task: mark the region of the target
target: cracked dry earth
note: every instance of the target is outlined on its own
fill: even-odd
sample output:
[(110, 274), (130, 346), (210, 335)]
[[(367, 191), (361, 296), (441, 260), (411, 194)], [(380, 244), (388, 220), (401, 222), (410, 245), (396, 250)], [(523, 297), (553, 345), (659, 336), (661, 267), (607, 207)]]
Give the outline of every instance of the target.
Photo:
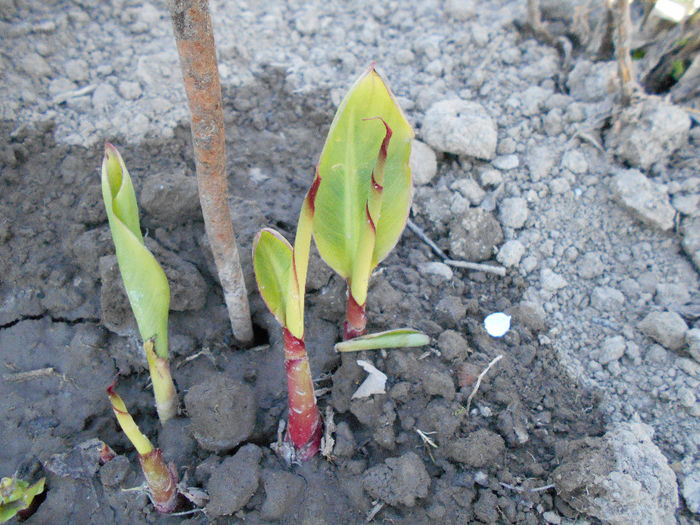
[[(224, 94), (231, 203), (257, 331), (256, 347), (239, 349), (231, 337), (198, 206), (185, 99), (165, 2), (0, 1), (0, 416), (0, 474), (47, 479), (46, 497), (28, 523), (363, 523), (695, 523), (700, 509), (700, 360), (698, 269), (700, 262), (700, 128), (693, 116), (698, 100), (679, 89), (643, 97), (627, 110), (617, 103), (615, 63), (590, 53), (587, 42), (602, 14), (597, 1), (541, 2), (549, 30), (574, 44), (568, 56), (527, 33), (524, 1), (324, 2), (211, 2)], [(345, 300), (344, 284), (312, 253), (307, 300), (307, 344), (321, 408), (335, 440), (330, 456), (288, 468), (269, 450), (287, 410), (281, 334), (255, 291), (250, 258), (251, 239), (260, 227), (272, 225), (290, 237), (333, 113), (348, 85), (375, 59), (417, 132), (412, 161), (415, 189), (411, 220), (449, 259), (503, 266), (506, 276), (450, 266), (410, 229), (372, 278), (368, 306), (371, 331), (411, 325), (431, 335), (430, 347), (338, 356), (331, 348), (339, 338)], [(141, 349), (119, 277), (100, 193), (98, 170), (105, 140), (119, 146), (135, 182), (145, 236), (172, 283), (170, 330), (173, 375), (181, 395), (182, 417), (162, 428), (156, 418)], [(104, 389), (120, 370), (119, 391), (144, 431), (176, 465), (186, 485), (208, 493), (201, 511), (181, 516), (158, 516), (144, 495), (121, 490), (142, 483), (136, 455), (116, 426)], [(350, 398), (366, 375), (355, 360), (366, 359), (388, 376), (386, 394)], [(501, 339), (490, 337), (482, 327), (485, 316), (499, 310), (512, 315), (511, 330)], [(104, 441), (118, 456), (102, 465), (96, 452)], [(468, 406), (478, 377), (499, 355)]]

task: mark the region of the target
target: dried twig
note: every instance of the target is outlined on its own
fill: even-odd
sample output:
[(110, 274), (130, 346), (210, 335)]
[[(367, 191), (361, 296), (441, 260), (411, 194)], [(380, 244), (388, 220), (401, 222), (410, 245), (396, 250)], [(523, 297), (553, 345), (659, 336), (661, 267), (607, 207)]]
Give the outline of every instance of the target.
[(366, 517), (366, 521), (367, 523), (371, 522), (378, 513), (384, 506), (384, 503), (380, 502), (377, 502), (369, 512)]
[(417, 428), (415, 428), (416, 433), (418, 434), (426, 446), (429, 446), (433, 448), (438, 448), (438, 446), (434, 441), (432, 438), (430, 438), (428, 434), (433, 434), (436, 432), (424, 432)]
[(450, 259), (425, 233), (422, 229), (408, 218), (407, 223), (407, 227), (420, 239), (427, 245), (428, 245), (435, 254), (442, 259), (444, 264), (451, 266), (477, 271), (481, 271), (489, 273), (493, 273), (502, 276), (506, 276), (506, 271), (503, 267)]
[(555, 488), (555, 484), (549, 484), (544, 486), (532, 488), (519, 487), (508, 484), (503, 482), (499, 482), (500, 485), (507, 489), (512, 490), (519, 493), (525, 492), (529, 492), (534, 493), (546, 491)]
[(618, 66), (618, 72), (621, 84), (621, 100), (623, 105), (628, 106), (631, 102), (635, 93), (639, 88), (637, 82), (633, 77), (630, 47), (632, 28), (630, 9), (630, 0), (608, 0), (613, 10), (613, 15), (615, 27), (614, 36), (615, 55)]
[(492, 360), (485, 369), (481, 372), (477, 378), (476, 382), (472, 391), (467, 400), (466, 410), (467, 414), (469, 414), (471, 403), (479, 388), (483, 378), (493, 365), (494, 365), (503, 358), (502, 353)]
[(37, 369), (29, 371), (13, 373), (9, 374), (3, 374), (3, 380), (10, 382), (23, 382), (42, 377), (50, 376), (56, 374), (54, 367), (46, 367), (48, 368)]
[(241, 342), (248, 344), (254, 339), (247, 293), (236, 245), (228, 199), (228, 189), (225, 171), (225, 141), (221, 91), (211, 19), (207, 0), (169, 0), (169, 8), (191, 115), (191, 127), (200, 200), (207, 233), (222, 287), (234, 336)]

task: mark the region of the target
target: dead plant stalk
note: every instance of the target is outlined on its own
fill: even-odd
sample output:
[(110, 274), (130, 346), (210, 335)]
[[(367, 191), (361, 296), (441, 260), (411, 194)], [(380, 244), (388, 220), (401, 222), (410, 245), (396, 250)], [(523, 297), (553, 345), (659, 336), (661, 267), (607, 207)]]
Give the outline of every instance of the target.
[(239, 258), (228, 201), (228, 189), (225, 171), (225, 140), (221, 92), (212, 24), (207, 0), (169, 0), (169, 8), (191, 115), (191, 127), (199, 194), (206, 230), (218, 272), (234, 336), (243, 343), (250, 343), (254, 339), (247, 293)]

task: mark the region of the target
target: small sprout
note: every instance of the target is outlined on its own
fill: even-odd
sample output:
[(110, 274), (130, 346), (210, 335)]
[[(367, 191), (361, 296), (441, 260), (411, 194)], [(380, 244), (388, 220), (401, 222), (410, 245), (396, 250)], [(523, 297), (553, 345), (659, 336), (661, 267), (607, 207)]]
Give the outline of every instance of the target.
[(508, 332), (510, 328), (511, 316), (501, 312), (488, 315), (484, 320), (484, 325), (487, 333), (493, 337), (499, 338), (503, 336)]
[(365, 306), (369, 281), (372, 271), (390, 252), (396, 244), (406, 224), (411, 200), (411, 175), (409, 159), (414, 132), (384, 81), (372, 66), (354, 84), (342, 102), (334, 118), (316, 170), (324, 182), (318, 190), (313, 230), (319, 253), (326, 263), (348, 282), (348, 292), (344, 338), (348, 340), (364, 334), (366, 330), (366, 315)]
[(42, 478), (35, 483), (31, 485), (27, 482), (15, 477), (4, 477), (0, 482), (0, 523), (5, 523), (18, 514), (22, 516), (23, 511), (27, 511), (31, 507), (35, 497), (43, 492), (45, 484), (45, 478)]
[(367, 361), (363, 360), (357, 360), (357, 364), (366, 371), (369, 375), (352, 395), (352, 399), (365, 398), (375, 394), (382, 394), (386, 393), (385, 384), (386, 386), (387, 376)]
[(268, 308), (282, 327), (285, 352), (285, 364), (288, 386), (289, 422), (285, 441), (292, 444), (293, 450), (283, 451), (283, 455), (293, 460), (308, 460), (319, 451), (322, 429), (321, 418), (317, 407), (304, 339), (304, 298), (316, 195), (321, 181), (317, 174), (311, 187), (304, 200), (297, 227), (294, 247), (277, 231), (265, 228), (255, 236), (253, 248), (253, 260), (255, 275), (260, 293)]
[(122, 399), (114, 390), (115, 383), (106, 389), (115, 415), (121, 428), (137, 451), (142, 470), (146, 480), (148, 494), (156, 510), (162, 513), (170, 513), (178, 506), (178, 480), (177, 473), (173, 464), (167, 465), (164, 460), (160, 449), (154, 448), (150, 441), (140, 430), (129, 413)]
[(170, 289), (164, 272), (149, 250), (145, 247), (140, 228), (136, 195), (127, 169), (121, 156), (114, 146), (106, 144), (102, 168), (102, 192), (120, 271), (128, 297), (142, 337), (151, 375), (158, 414), (162, 424), (177, 415), (177, 396), (168, 365), (168, 336), (167, 332)]

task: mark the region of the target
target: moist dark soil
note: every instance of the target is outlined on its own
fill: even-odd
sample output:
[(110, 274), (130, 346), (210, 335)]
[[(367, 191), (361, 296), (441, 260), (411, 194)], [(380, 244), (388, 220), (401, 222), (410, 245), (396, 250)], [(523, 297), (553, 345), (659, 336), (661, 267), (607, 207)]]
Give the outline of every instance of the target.
[[(98, 523), (227, 523), (231, 521), (299, 523), (362, 523), (380, 498), (396, 503), (379, 509), (375, 521), (390, 523), (538, 522), (547, 510), (576, 514), (548, 486), (557, 463), (556, 442), (602, 434), (604, 422), (596, 396), (573, 383), (560, 367), (554, 349), (537, 341), (542, 320), (517, 308), (526, 285), (518, 273), (501, 276), (458, 270), (450, 281), (419, 274), (417, 265), (435, 259), (429, 248), (408, 230), (372, 278), (368, 302), (370, 332), (407, 325), (431, 335), (429, 347), (340, 355), (333, 352), (344, 316), (345, 284), (312, 254), (307, 305), (307, 344), (322, 413), (332, 415), (336, 430), (332, 455), (289, 467), (270, 450), (287, 410), (281, 332), (258, 297), (251, 274), (247, 276), (258, 339), (253, 349), (239, 348), (231, 336), (219, 287), (213, 275), (200, 212), (174, 213), (166, 225), (147, 210), (160, 208), (155, 202), (142, 209), (144, 231), (177, 261), (165, 267), (186, 303), (170, 319), (172, 370), (185, 409), (180, 418), (162, 428), (157, 420), (140, 346), (118, 278), (105, 298), (106, 259), (114, 253), (99, 192), (100, 149), (61, 146), (53, 143), (51, 126), (16, 130), (5, 147), (0, 213), (4, 217), (0, 255), (4, 306), (0, 339), (2, 354), (0, 465), (25, 477), (47, 475), (47, 496), (31, 523)], [(243, 112), (226, 105), (229, 180), (241, 254), (249, 274), (251, 236), (263, 225), (274, 225), (291, 238), (302, 197), (313, 176), (313, 168), (334, 109), (326, 92), (300, 97), (284, 90), (284, 75), (272, 68), (260, 72), (252, 106)], [(144, 432), (161, 445), (189, 486), (210, 492), (212, 499), (205, 513), (171, 517), (157, 515), (145, 496), (122, 490), (142, 483), (135, 453), (117, 426), (104, 391), (119, 371), (118, 389)], [(182, 127), (173, 140), (148, 142), (121, 149), (140, 195), (149, 177), (166, 178), (173, 173), (192, 172), (188, 130)], [(355, 360), (367, 359), (388, 375), (387, 393), (355, 401), (350, 397), (365, 375)], [(510, 312), (518, 322), (502, 340), (490, 337), (483, 328), (483, 317), (494, 311)], [(236, 401), (217, 418), (201, 414), (224, 387), (206, 387), (231, 382)], [(78, 446), (97, 437), (119, 455), (104, 465)], [(228, 416), (249, 410), (250, 429), (224, 431)], [(467, 400), (481, 371), (498, 355), (504, 356), (484, 377), (468, 411)], [(179, 264), (204, 278), (198, 284), (171, 269)], [(412, 477), (391, 476), (391, 468), (412, 472), (417, 460), (419, 473)], [(441, 169), (460, 170), (456, 160), (447, 159)], [(187, 301), (190, 286), (203, 300)], [(105, 329), (105, 324), (120, 327), (124, 337)], [(413, 219), (430, 230), (424, 216)], [(4, 136), (14, 130), (5, 122)]]

